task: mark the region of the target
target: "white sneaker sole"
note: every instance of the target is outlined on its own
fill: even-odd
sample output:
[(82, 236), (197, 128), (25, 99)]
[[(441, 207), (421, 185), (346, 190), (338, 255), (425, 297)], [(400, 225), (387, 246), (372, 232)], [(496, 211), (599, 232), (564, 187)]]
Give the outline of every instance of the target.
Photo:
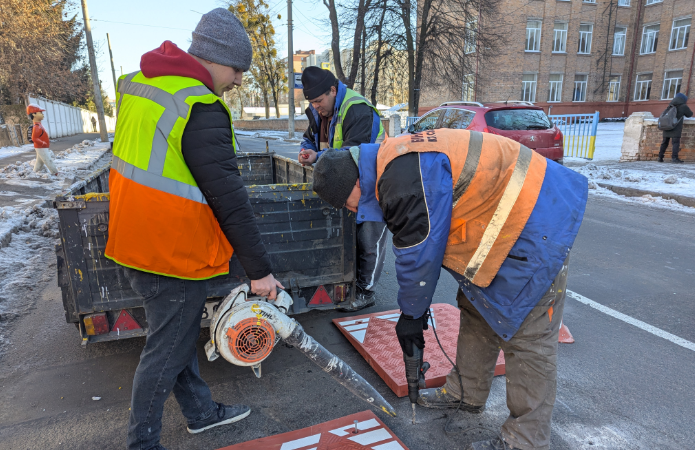
[(219, 426), (233, 423), (241, 420), (250, 415), (251, 409), (248, 410), (248, 411), (238, 416), (233, 417), (224, 421), (218, 422), (205, 427), (200, 429), (193, 430), (187, 427), (187, 431), (191, 434), (197, 434), (212, 428)]

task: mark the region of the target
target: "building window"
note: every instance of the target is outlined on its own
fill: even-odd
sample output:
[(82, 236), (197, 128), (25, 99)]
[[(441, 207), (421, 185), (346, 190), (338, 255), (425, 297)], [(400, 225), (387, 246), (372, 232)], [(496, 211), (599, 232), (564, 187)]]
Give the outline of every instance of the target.
[(614, 36), (613, 55), (618, 56), (624, 56), (626, 37), (626, 33), (627, 29), (624, 27), (616, 27), (615, 29)]
[(462, 95), (462, 101), (474, 101), (475, 95), (475, 79), (473, 74), (469, 74), (464, 76), (463, 80)]
[(588, 75), (575, 75), (574, 89), (573, 100), (575, 102), (582, 102), (586, 101), (587, 83)]
[(664, 0), (646, 0), (646, 5), (650, 5), (658, 3), (660, 3)]
[(526, 30), (526, 38), (525, 51), (537, 52), (540, 48), (541, 28), (542, 22), (537, 20), (528, 20)]
[(683, 49), (687, 48), (691, 23), (691, 18), (686, 19), (674, 20), (672, 30), (670, 43), (669, 50), (674, 50)]
[(584, 3), (590, 3), (595, 4), (596, 2), (596, 0), (583, 0)]
[(524, 74), (522, 77), (522, 101), (535, 102), (536, 89), (537, 85), (537, 74)]
[(650, 73), (648, 74), (641, 74), (637, 76), (637, 82), (636, 80), (634, 99), (635, 101), (639, 101), (648, 100), (650, 96), (651, 90), (652, 78), (652, 74)]
[(589, 54), (591, 51), (591, 43), (592, 39), (593, 25), (589, 24), (581, 24), (580, 27), (579, 35), (578, 54)]
[(553, 52), (561, 53), (565, 53), (566, 51), (567, 34), (568, 24), (566, 23), (558, 23), (557, 21), (554, 25), (554, 33), (553, 48)]
[(618, 0), (618, 6), (630, 7), (630, 0)]
[(477, 40), (476, 36), (477, 32), (477, 21), (467, 22), (465, 27), (465, 31), (464, 54), (470, 54), (476, 52), (476, 44)]
[(680, 93), (681, 88), (683, 72), (681, 69), (676, 71), (668, 71), (665, 75), (663, 88), (662, 93), (662, 100), (669, 100), (674, 98), (676, 94)]
[(608, 89), (608, 93), (607, 102), (616, 102), (619, 100), (620, 82), (621, 76), (610, 76), (609, 79)]
[(660, 25), (656, 24), (643, 27), (642, 41), (641, 45), (640, 54), (648, 54), (655, 53), (657, 48), (658, 40), (658, 36)]
[(561, 74), (551, 74), (549, 78), (549, 97), (548, 102), (561, 102), (561, 97), (562, 87), (563, 75)]

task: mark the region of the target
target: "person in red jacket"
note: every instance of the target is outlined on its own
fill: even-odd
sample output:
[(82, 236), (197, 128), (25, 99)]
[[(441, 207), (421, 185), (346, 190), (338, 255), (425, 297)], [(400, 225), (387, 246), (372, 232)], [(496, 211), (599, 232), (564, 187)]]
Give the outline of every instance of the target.
[(53, 154), (50, 149), (50, 143), (48, 133), (40, 122), (44, 119), (43, 113), (45, 110), (35, 104), (30, 104), (26, 110), (29, 117), (33, 122), (32, 139), (37, 156), (34, 168), (34, 172), (40, 172), (45, 166), (52, 175), (57, 175), (58, 171), (53, 160)]

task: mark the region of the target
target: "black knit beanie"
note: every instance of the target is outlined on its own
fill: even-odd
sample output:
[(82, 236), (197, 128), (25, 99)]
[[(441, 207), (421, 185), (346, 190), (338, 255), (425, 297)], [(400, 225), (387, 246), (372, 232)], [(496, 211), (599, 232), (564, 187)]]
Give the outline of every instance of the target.
[(301, 79), (303, 87), (303, 92), (306, 100), (313, 100), (325, 93), (333, 86), (336, 84), (337, 80), (333, 73), (328, 70), (313, 66), (309, 66), (303, 71)]
[(356, 164), (350, 152), (345, 150), (328, 149), (324, 151), (315, 165), (313, 173), (313, 189), (318, 195), (322, 199), (330, 204), (337, 209), (341, 209), (346, 203), (359, 177), (359, 172)]

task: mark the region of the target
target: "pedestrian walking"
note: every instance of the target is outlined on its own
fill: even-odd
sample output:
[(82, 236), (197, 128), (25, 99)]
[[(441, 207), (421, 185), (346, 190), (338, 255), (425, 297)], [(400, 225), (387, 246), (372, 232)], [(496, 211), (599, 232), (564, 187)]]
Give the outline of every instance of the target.
[(227, 9), (217, 8), (203, 15), (193, 33), (190, 47), (186, 53), (169, 41), (141, 57), (140, 70), (121, 77), (118, 82), (119, 122), (113, 145), (113, 159), (109, 182), (110, 192), (109, 237), (105, 251), (107, 257), (122, 265), (133, 290), (143, 297), (148, 328), (146, 342), (134, 375), (127, 443), (130, 450), (159, 450), (164, 402), (173, 393), (187, 421), (187, 432), (195, 433), (243, 419), (250, 414), (250, 408), (244, 404), (226, 405), (213, 401), (210, 389), (200, 375), (196, 348), (202, 314), (207, 296), (207, 279), (228, 273), (231, 255), (236, 254), (250, 281), (252, 292), (274, 299), (281, 284), (273, 278), (271, 267), (236, 160), (231, 113), (221, 96), (242, 83), (242, 75), (251, 66), (252, 48), (242, 23)]
[(663, 139), (660, 148), (658, 159), (659, 162), (663, 162), (666, 149), (667, 149), (670, 140), (673, 140), (672, 149), (671, 161), (675, 163), (683, 163), (684, 161), (678, 158), (678, 156), (680, 149), (680, 144), (683, 127), (683, 117), (693, 117), (693, 112), (687, 105), (688, 97), (682, 93), (678, 93), (672, 100), (669, 105), (676, 107), (676, 118), (679, 122), (674, 129), (663, 131)]
[(95, 117), (93, 116), (91, 117), (91, 121), (93, 128), (93, 132), (97, 132), (97, 127), (96, 125), (97, 121)]
[(31, 139), (34, 145), (37, 157), (34, 167), (34, 172), (40, 172), (45, 166), (52, 175), (57, 175), (58, 171), (54, 161), (53, 153), (50, 149), (50, 141), (48, 133), (41, 123), (44, 118), (44, 109), (37, 105), (32, 103), (25, 109), (29, 118), (33, 122)]
[[(303, 136), (298, 157), (300, 163), (307, 165), (315, 163), (327, 148), (344, 149), (364, 143), (382, 142), (385, 134), (378, 110), (365, 98), (342, 83), (328, 70), (311, 66), (306, 68), (302, 74), (303, 94), (310, 104), (305, 112), (310, 124)], [(356, 290), (354, 299), (338, 308), (341, 312), (353, 312), (375, 305), (376, 287), (383, 269), (387, 236), (385, 223), (365, 220), (363, 216), (358, 215), (356, 219), (357, 227), (357, 259)]]
[[(570, 251), (581, 225), (588, 196), (587, 178), (539, 155), (516, 141), (497, 135), (464, 130), (440, 129), (386, 139), (383, 144), (363, 144), (348, 151), (327, 150), (315, 165), (313, 191), (335, 207), (345, 207), (372, 220), (384, 220), (393, 236), (400, 317), (395, 329), (404, 354), (413, 357), (413, 346), (425, 348), (423, 331), (442, 267), (458, 282), (457, 302), (461, 312), (455, 368), (450, 372), (443, 387), (420, 390), (419, 405), (429, 408), (456, 409), (462, 400), (461, 409), (470, 413), (483, 413), (489, 395), (499, 350), (505, 351), (507, 402), (510, 414), (500, 431), (505, 443), (496, 438), (472, 443), (468, 450), (549, 450), (552, 412), (556, 396), (558, 334), (563, 314)], [(435, 443), (430, 448), (446, 448)]]

